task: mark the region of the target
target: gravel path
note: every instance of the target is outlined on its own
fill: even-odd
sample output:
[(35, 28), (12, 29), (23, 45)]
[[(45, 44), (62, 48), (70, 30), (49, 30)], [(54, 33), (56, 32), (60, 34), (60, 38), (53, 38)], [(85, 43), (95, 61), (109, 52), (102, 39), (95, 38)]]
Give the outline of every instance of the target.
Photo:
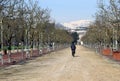
[(11, 66), (0, 69), (0, 81), (120, 81), (120, 65), (103, 57), (91, 50), (81, 46), (77, 46), (76, 55), (76, 57), (72, 57), (71, 54), (70, 48), (69, 48), (55, 52), (53, 52), (49, 54), (42, 57), (39, 57), (33, 60), (30, 60), (23, 64), (19, 65), (11, 65)]

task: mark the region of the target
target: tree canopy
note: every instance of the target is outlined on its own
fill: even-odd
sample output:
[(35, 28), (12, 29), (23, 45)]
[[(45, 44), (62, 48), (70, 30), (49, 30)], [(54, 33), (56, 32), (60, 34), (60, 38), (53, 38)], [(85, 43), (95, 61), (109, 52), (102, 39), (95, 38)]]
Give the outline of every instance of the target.
[(116, 41), (117, 42), (119, 42), (115, 44), (118, 45), (118, 44), (120, 41), (120, 33), (119, 35), (120, 31), (120, 0), (107, 0), (110, 2), (106, 4), (105, 2), (104, 4), (104, 0), (97, 0), (99, 1), (98, 6), (98, 10), (95, 15), (95, 21), (91, 26), (90, 24), (89, 29), (86, 34), (82, 39), (84, 42), (85, 43), (98, 44), (102, 44), (107, 45), (105, 44), (114, 45)]
[[(26, 3), (26, 0), (1, 0), (0, 3), (0, 20), (2, 21), (1, 26), (3, 26), (3, 31), (1, 28), (0, 31), (3, 32), (3, 38), (1, 39), (5, 40), (3, 42), (4, 46), (16, 44), (17, 45), (22, 42), (23, 43), (27, 45), (33, 45), (35, 43), (46, 43), (50, 42), (65, 43), (70, 43), (72, 39), (72, 38), (68, 32), (64, 30), (58, 29), (55, 28), (55, 22), (51, 19), (50, 12), (51, 12), (49, 8), (43, 9), (45, 8), (41, 8), (38, 2), (38, 0), (28, 0)], [(1, 42), (2, 44), (2, 41)]]

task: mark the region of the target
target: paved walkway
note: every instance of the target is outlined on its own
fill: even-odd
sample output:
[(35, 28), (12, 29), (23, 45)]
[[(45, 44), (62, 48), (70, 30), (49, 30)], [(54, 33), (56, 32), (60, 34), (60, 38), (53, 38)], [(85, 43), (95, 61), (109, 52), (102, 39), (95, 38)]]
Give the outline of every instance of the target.
[(97, 54), (93, 51), (87, 48), (81, 46), (77, 46), (76, 55), (76, 57), (72, 57), (71, 53), (70, 48), (65, 49), (55, 52), (53, 52), (49, 54), (42, 57), (39, 57), (33, 60), (30, 60), (24, 63), (17, 65), (12, 65), (8, 67), (2, 68), (0, 70), (0, 81), (120, 81), (120, 65), (103, 57), (98, 54)]

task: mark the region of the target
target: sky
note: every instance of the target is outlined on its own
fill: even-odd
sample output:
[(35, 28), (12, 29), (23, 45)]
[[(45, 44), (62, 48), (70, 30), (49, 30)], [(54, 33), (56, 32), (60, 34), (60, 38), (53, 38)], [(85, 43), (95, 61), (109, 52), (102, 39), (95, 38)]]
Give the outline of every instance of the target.
[(39, 3), (42, 8), (48, 8), (52, 11), (51, 12), (50, 14), (52, 19), (56, 21), (54, 22), (62, 23), (74, 21), (81, 20), (94, 20), (94, 16), (97, 11), (97, 0), (39, 0)]

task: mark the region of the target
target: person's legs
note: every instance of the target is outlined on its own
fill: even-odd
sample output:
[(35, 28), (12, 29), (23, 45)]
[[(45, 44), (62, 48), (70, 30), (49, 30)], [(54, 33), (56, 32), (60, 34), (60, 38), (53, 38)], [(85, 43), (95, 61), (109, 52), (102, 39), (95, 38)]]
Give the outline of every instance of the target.
[(72, 55), (74, 58), (75, 54), (75, 50), (72, 50)]
[(72, 51), (72, 55), (74, 58), (74, 53)]

